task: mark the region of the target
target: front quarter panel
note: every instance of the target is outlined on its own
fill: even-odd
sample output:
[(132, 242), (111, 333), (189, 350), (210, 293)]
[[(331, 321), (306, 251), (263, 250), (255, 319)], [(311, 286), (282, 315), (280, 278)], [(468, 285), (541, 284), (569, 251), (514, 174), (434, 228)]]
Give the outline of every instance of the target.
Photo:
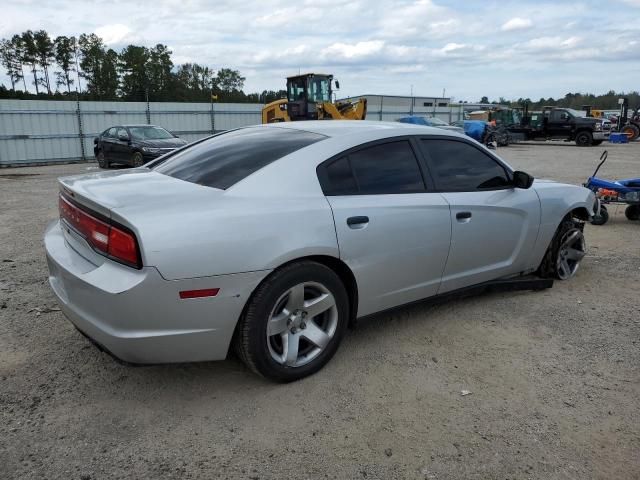
[(532, 257), (533, 265), (539, 265), (558, 227), (565, 216), (572, 211), (579, 208), (586, 209), (590, 217), (594, 215), (595, 197), (592, 191), (580, 186), (553, 182), (536, 180), (533, 186), (540, 199), (541, 209), (541, 224), (537, 242)]

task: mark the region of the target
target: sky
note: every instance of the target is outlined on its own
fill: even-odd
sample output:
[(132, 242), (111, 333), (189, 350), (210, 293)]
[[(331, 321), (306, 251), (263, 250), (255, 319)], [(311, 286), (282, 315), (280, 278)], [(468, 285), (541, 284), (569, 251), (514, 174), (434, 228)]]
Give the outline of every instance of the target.
[[(333, 74), (340, 82), (339, 97), (375, 94), (431, 96), (448, 96), (460, 101), (477, 101), (483, 96), (511, 99), (561, 97), (570, 92), (604, 93), (610, 90), (623, 91), (640, 90), (640, 37), (637, 24), (640, 17), (640, 0), (520, 0), (296, 0), (174, 0), (97, 2), (89, 0), (13, 0), (4, 2), (0, 19), (0, 39), (28, 29), (45, 29), (52, 37), (93, 32), (101, 36), (109, 47), (119, 50), (130, 43), (151, 46), (163, 42), (173, 51), (173, 63), (195, 62), (215, 68), (237, 68), (246, 78), (245, 93), (284, 88), (286, 76), (312, 71)], [(8, 84), (7, 76), (1, 73), (0, 82)]]

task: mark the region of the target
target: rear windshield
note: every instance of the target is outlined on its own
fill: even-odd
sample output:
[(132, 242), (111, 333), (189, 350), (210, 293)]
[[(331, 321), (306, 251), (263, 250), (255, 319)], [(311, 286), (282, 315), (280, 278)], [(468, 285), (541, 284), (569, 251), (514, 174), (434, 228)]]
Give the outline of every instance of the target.
[(325, 136), (305, 131), (283, 128), (250, 127), (231, 131), (210, 138), (178, 152), (152, 167), (154, 171), (186, 181), (219, 189), (226, 189), (263, 167), (285, 156), (325, 138)]

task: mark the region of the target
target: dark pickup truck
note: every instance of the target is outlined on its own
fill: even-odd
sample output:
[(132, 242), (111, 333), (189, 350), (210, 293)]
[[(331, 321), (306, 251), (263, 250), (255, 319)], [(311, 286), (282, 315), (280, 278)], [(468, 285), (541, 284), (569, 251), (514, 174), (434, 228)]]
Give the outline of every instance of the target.
[(520, 125), (509, 126), (509, 132), (528, 140), (551, 139), (564, 139), (568, 141), (574, 141), (579, 146), (596, 146), (609, 138), (612, 123), (606, 119), (587, 117), (585, 112), (568, 108), (546, 107), (541, 111), (524, 112)]

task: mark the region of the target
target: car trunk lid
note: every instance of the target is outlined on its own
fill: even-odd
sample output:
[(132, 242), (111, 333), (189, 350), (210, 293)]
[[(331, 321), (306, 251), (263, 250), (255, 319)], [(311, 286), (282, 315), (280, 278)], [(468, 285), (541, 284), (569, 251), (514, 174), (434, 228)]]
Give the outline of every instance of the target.
[[(224, 191), (187, 182), (143, 168), (111, 172), (99, 172), (77, 176), (59, 178), (59, 187), (61, 195), (71, 201), (89, 215), (106, 223), (110, 223), (134, 234), (138, 242), (142, 265), (147, 265), (144, 253), (145, 243), (144, 233), (139, 230), (146, 217), (153, 219), (160, 219), (166, 210), (184, 209), (183, 211), (192, 212), (196, 206), (209, 204), (221, 195)], [(71, 248), (86, 259), (96, 265), (102, 264), (103, 259), (96, 255), (96, 247), (90, 240), (82, 241), (82, 231), (66, 228), (65, 235)]]

